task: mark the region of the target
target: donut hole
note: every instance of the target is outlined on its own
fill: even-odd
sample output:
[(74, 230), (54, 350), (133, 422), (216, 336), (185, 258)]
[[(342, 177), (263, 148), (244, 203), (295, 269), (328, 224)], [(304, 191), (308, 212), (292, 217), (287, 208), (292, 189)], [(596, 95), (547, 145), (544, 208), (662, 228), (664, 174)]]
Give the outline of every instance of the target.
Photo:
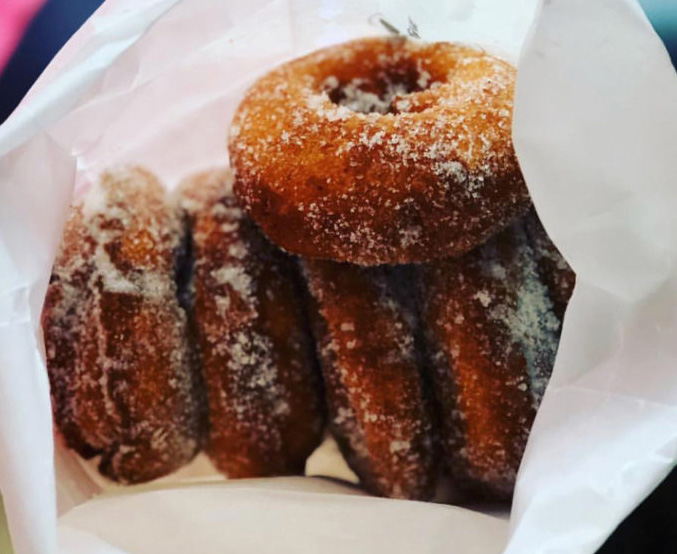
[(358, 76), (347, 79), (341, 79), (336, 76), (330, 76), (324, 82), (322, 87), (334, 104), (345, 107), (355, 112), (366, 114), (376, 113), (381, 114), (390, 114), (402, 111), (396, 104), (408, 95), (425, 90), (431, 86), (430, 74), (424, 71), (420, 71), (415, 67), (388, 67), (377, 71), (374, 75)]

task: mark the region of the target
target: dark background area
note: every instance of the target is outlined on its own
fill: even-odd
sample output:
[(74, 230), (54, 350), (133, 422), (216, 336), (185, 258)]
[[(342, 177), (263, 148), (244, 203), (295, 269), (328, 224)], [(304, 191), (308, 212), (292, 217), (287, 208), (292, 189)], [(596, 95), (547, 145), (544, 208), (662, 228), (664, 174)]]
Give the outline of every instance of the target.
[[(98, 0), (48, 0), (31, 24), (10, 61), (0, 76), (0, 123), (6, 119), (58, 50), (102, 2)], [(659, 488), (622, 524), (601, 550), (599, 554), (668, 554), (677, 553), (677, 473), (673, 472)], [(677, 0), (641, 0), (642, 5), (672, 56), (673, 63), (677, 63)]]
[(48, 0), (30, 24), (22, 40), (4, 70), (0, 69), (0, 122), (4, 121), (11, 113), (47, 65), (70, 37), (103, 2), (102, 0)]

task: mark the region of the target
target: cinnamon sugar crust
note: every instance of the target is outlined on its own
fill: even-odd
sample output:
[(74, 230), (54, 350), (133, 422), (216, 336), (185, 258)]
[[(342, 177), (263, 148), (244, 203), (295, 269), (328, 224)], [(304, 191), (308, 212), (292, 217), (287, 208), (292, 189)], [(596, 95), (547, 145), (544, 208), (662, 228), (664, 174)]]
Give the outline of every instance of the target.
[(320, 378), (304, 310), (296, 261), (270, 244), (242, 210), (231, 192), (232, 176), (228, 170), (214, 170), (192, 176), (182, 183), (177, 194), (177, 200), (185, 214), (193, 242), (193, 314), (209, 406), (209, 433), (205, 451), (218, 469), (230, 478), (253, 477), (303, 473), (306, 459), (320, 442), (324, 423), (324, 414)]
[(120, 483), (140, 483), (171, 473), (193, 458), (201, 443), (202, 424), (197, 401), (199, 382), (196, 378), (186, 338), (186, 315), (179, 305), (174, 277), (176, 252), (180, 241), (179, 219), (166, 203), (164, 190), (153, 175), (141, 168), (131, 167), (103, 173), (99, 181), (72, 209), (52, 274), (42, 318), (55, 421), (69, 446), (85, 457), (101, 455), (99, 468), (102, 474)]
[(248, 212), (273, 242), (293, 253), (366, 265), (415, 262), (457, 255), (470, 250), (526, 212), (531, 202), (516, 160), (511, 139), (512, 106), (515, 71), (512, 66), (479, 50), (449, 43), (420, 43), (400, 37), (362, 39), (326, 48), (283, 65), (259, 79), (246, 94), (235, 115), (229, 134), (230, 159), (236, 175), (234, 189)]
[(413, 316), (395, 294), (388, 268), (362, 268), (355, 265), (316, 260), (304, 260), (303, 267), (313, 299), (313, 320), (319, 355), (324, 377), (330, 415), (330, 427), (345, 457), (368, 491), (381, 496), (422, 500), (431, 498), (434, 490), (437, 460), (427, 396), (423, 384), (419, 366), (420, 362), (415, 346)]
[(442, 414), (442, 440), (447, 468), (454, 479), (462, 487), (499, 498), (510, 498), (519, 466), (534, 417), (551, 373), (559, 340), (560, 323), (538, 269), (535, 255), (524, 230), (524, 222), (520, 221), (475, 250), (457, 259), (448, 259), (422, 266), (420, 272), (423, 291), (422, 318), (427, 339), (428, 355), (435, 395)]

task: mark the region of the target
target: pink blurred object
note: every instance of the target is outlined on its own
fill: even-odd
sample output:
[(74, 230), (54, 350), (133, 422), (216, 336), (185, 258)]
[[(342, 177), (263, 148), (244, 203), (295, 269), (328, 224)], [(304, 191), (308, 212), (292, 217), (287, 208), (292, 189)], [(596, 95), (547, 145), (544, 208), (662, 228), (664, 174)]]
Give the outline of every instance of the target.
[(18, 44), (26, 28), (37, 11), (45, 2), (45, 0), (0, 0), (0, 72), (4, 68)]

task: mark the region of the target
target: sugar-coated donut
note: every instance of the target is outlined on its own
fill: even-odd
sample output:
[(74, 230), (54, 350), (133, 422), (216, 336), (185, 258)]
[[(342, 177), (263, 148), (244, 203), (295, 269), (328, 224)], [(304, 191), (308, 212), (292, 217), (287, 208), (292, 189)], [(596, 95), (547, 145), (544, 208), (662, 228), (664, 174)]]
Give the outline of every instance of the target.
[(422, 291), (422, 316), (436, 398), (442, 415), (442, 441), (447, 469), (460, 487), (473, 492), (500, 498), (510, 498), (530, 429), (553, 366), (559, 338), (560, 323), (540, 274), (535, 255), (526, 235), (523, 221), (519, 221), (477, 249), (457, 259), (448, 259), (421, 266)]
[(516, 160), (511, 139), (511, 124), (515, 70), (512, 66), (480, 50), (449, 43), (422, 43), (399, 37), (362, 39), (326, 48), (278, 67), (258, 80), (246, 94), (235, 115), (229, 134), (230, 160), (236, 174), (234, 190), (251, 216), (273, 242), (292, 253), (365, 265), (412, 262), (457, 255), (470, 250), (526, 212), (531, 202)]
[(324, 378), (330, 416), (330, 428), (349, 464), (367, 490), (374, 494), (397, 498), (428, 499), (433, 495), (436, 475), (436, 460), (428, 400), (419, 368), (419, 361), (414, 342), (414, 322), (405, 305), (396, 296), (389, 270), (385, 268), (364, 268), (353, 265), (317, 260), (305, 260), (303, 266), (312, 297), (314, 329)]
[(300, 277), (295, 261), (269, 243), (249, 218), (243, 213), (231, 192), (232, 177), (229, 170), (216, 170), (202, 173), (189, 178), (180, 186), (177, 198), (185, 213), (192, 237), (194, 320), (209, 405), (209, 431), (205, 451), (218, 469), (230, 478), (238, 478), (303, 473), (306, 459), (321, 441), (324, 419), (321, 380), (302, 300)]
[(170, 473), (189, 461), (199, 449), (202, 429), (199, 404), (199, 382), (193, 369), (186, 334), (186, 315), (178, 303), (174, 272), (180, 237), (179, 219), (166, 202), (164, 190), (152, 175), (139, 167), (103, 173), (100, 179), (73, 208), (67, 224), (48, 290), (42, 320), (55, 420), (68, 445), (86, 457), (101, 454), (100, 471), (107, 477), (123, 483), (139, 483)]
[(575, 274), (559, 251), (552, 242), (544, 229), (536, 212), (532, 208), (524, 219), (526, 231), (538, 265), (544, 283), (547, 287), (554, 306), (555, 314), (562, 320), (575, 284)]

